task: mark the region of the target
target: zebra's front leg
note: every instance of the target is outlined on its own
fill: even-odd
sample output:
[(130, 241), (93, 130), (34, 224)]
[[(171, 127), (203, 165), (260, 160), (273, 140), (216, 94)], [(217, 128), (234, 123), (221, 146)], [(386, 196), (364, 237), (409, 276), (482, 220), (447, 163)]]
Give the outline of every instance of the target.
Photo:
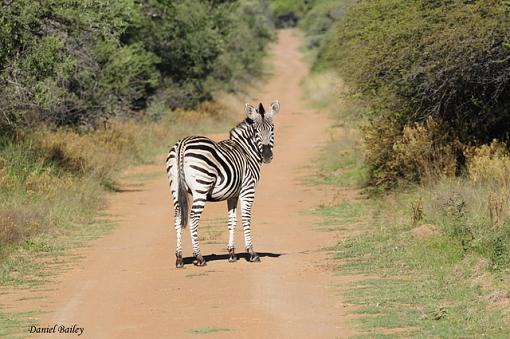
[(236, 262), (237, 258), (235, 254), (234, 246), (235, 234), (235, 230), (237, 222), (237, 208), (238, 198), (236, 197), (227, 200), (228, 214), (228, 220), (229, 240), (227, 248), (229, 255), (229, 262)]
[(191, 226), (190, 227), (191, 238), (192, 242), (193, 254), (196, 259), (194, 260), (193, 264), (197, 266), (206, 266), (206, 262), (202, 256), (200, 250), (198, 231), (199, 224), (201, 215), (205, 205), (206, 200), (206, 196), (197, 196), (195, 193), (193, 196), (193, 202), (190, 215)]
[(250, 262), (261, 262), (259, 255), (254, 251), (251, 236), (251, 210), (254, 198), (254, 193), (248, 193), (250, 194), (245, 194), (240, 197), (241, 203), (241, 211), (244, 237), (246, 250), (250, 255)]

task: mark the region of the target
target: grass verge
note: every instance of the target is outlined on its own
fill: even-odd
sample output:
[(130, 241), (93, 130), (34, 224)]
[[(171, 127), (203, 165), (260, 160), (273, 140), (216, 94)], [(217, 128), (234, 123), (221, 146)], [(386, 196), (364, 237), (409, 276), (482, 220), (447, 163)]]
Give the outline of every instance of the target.
[[(467, 178), (439, 178), (418, 186), (410, 186), (388, 193), (376, 193), (362, 187), (367, 177), (367, 170), (363, 162), (362, 143), (358, 128), (362, 107), (357, 106), (344, 97), (338, 100), (338, 93), (328, 92), (323, 88), (334, 88), (332, 83), (320, 85), (324, 81), (341, 82), (329, 73), (314, 73), (304, 84), (313, 106), (331, 112), (334, 122), (331, 132), (331, 142), (324, 150), (317, 166), (316, 184), (329, 185), (330, 190), (339, 190), (342, 194), (316, 212), (324, 218), (318, 228), (323, 231), (339, 232), (345, 237), (331, 249), (337, 262), (335, 273), (341, 275), (355, 275), (365, 277), (357, 281), (341, 292), (344, 301), (355, 306), (357, 316), (355, 323), (362, 333), (360, 337), (476, 337), (510, 338), (509, 308), (510, 302), (510, 282), (506, 260), (506, 227), (502, 217), (507, 205), (498, 204), (489, 186), (478, 185)], [(355, 189), (366, 193), (358, 196), (347, 193)]]

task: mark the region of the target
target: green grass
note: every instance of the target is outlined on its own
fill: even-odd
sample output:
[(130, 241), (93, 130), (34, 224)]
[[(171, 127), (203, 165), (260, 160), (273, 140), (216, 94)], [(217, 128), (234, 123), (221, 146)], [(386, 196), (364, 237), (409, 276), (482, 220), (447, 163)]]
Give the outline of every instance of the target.
[(51, 277), (67, 269), (71, 266), (73, 261), (77, 258), (69, 253), (70, 249), (87, 246), (90, 241), (98, 238), (112, 231), (118, 222), (110, 220), (98, 219), (87, 225), (70, 225), (67, 229), (65, 234), (41, 234), (36, 237), (26, 240), (18, 245), (13, 251), (0, 262), (0, 286), (32, 287), (43, 284), (51, 280)]
[(26, 337), (29, 327), (34, 324), (29, 320), (35, 315), (31, 312), (15, 313), (5, 313), (0, 310), (0, 338), (10, 339), (21, 338)]
[[(338, 243), (332, 250), (338, 263), (336, 273), (340, 275), (360, 275), (368, 277), (354, 283), (342, 294), (343, 302), (354, 305), (359, 316), (355, 322), (362, 332), (389, 337), (476, 337), (483, 335), (493, 338), (510, 337), (508, 319), (502, 311), (506, 304), (490, 297), (498, 290), (503, 301), (508, 300), (509, 290), (507, 285), (493, 286), (489, 277), (479, 278), (487, 271), (483, 261), (476, 253), (466, 252), (462, 242), (441, 232), (425, 237), (411, 236), (408, 231), (414, 227), (410, 222), (410, 211), (403, 208), (409, 204), (394, 202), (399, 196), (391, 195), (352, 203), (344, 202), (332, 207), (325, 207), (318, 211), (333, 232), (337, 224), (353, 231), (353, 224), (356, 231), (363, 230), (359, 235), (350, 236)], [(411, 196), (400, 193), (403, 201), (408, 202)], [(394, 329), (399, 329), (394, 333), (388, 333)]]
[(319, 214), (323, 217), (321, 222), (317, 224), (317, 229), (323, 231), (343, 231), (351, 229), (357, 226), (364, 226), (360, 223), (364, 214), (368, 212), (366, 201), (344, 201), (335, 206), (326, 206), (322, 207), (318, 210), (314, 211), (315, 214)]
[[(355, 133), (350, 132), (346, 127), (342, 127), (341, 137), (330, 142), (323, 151), (322, 159), (315, 182), (319, 184), (334, 185), (346, 187), (358, 187), (367, 181), (368, 175), (368, 168), (363, 164), (362, 151), (360, 144), (356, 141), (358, 137)], [(333, 157), (327, 157), (332, 154), (336, 155)]]
[(227, 332), (232, 331), (232, 330), (228, 328), (212, 327), (202, 327), (200, 328), (192, 329), (190, 332), (194, 334), (207, 334), (221, 332)]

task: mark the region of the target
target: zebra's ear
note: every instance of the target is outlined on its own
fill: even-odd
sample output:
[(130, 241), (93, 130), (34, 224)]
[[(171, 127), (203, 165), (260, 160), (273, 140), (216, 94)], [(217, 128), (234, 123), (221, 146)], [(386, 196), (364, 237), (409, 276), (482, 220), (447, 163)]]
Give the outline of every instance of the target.
[(258, 114), (255, 108), (255, 107), (250, 104), (246, 103), (245, 106), (245, 111), (248, 117), (253, 120), (257, 115)]
[(269, 114), (271, 117), (277, 114), (279, 114), (278, 113), (280, 109), (280, 104), (278, 100), (275, 101), (270, 104)]

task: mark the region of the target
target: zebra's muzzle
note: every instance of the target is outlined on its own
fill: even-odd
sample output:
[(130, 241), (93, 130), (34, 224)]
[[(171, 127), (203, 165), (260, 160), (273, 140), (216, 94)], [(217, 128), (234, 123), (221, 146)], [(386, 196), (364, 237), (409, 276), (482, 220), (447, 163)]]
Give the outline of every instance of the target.
[(264, 163), (269, 163), (272, 161), (273, 155), (271, 148), (269, 145), (262, 145), (262, 154), (261, 152), (262, 159)]

